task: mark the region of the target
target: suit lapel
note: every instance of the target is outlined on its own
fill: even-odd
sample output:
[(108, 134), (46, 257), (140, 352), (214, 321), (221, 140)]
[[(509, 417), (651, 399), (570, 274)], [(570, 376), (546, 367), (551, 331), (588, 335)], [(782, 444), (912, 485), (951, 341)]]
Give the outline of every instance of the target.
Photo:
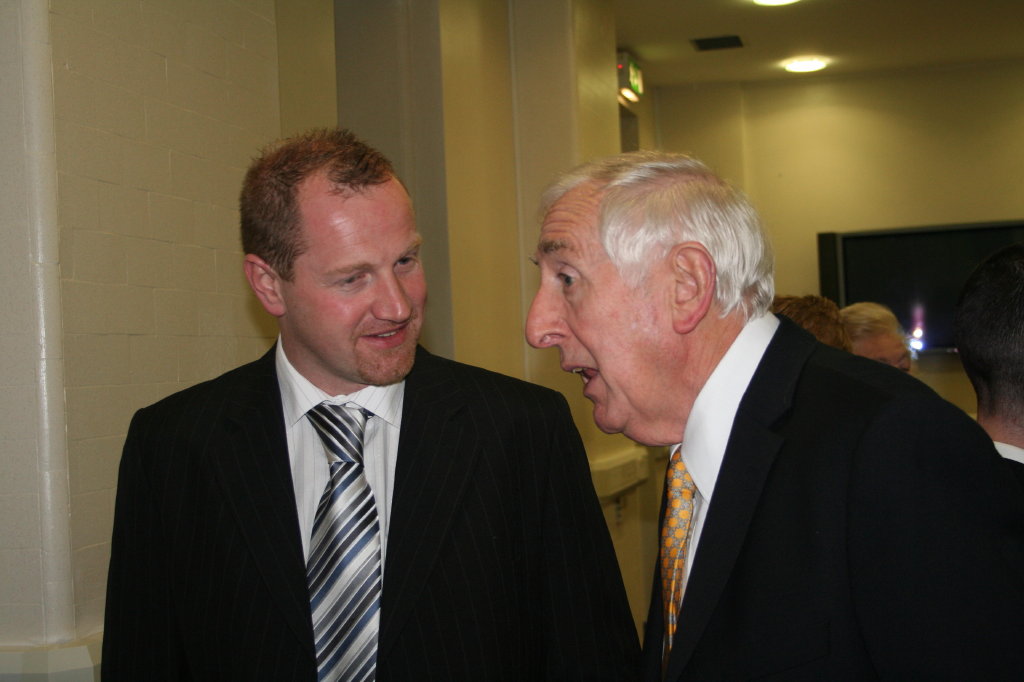
[(423, 349), (419, 348), (413, 370), (407, 378), (404, 401), (382, 597), (381, 628), (378, 655), (383, 657), (397, 640), (413, 603), (422, 589), (447, 535), (453, 518), (462, 501), (472, 471), (479, 440), (475, 430), (466, 418), (466, 402), (462, 389), (452, 377), (451, 371)]
[(715, 487), (682, 605), (680, 623), (665, 679), (677, 679), (692, 655), (721, 597), (743, 545), (761, 494), (783, 439), (773, 428), (778, 419), (789, 410), (801, 368), (815, 347), (814, 338), (785, 319), (781, 319), (779, 328), (767, 349), (740, 403)]
[(237, 384), (232, 387), (221, 428), (211, 439), (210, 449), (226, 500), (233, 511), (257, 567), (266, 582), (285, 621), (315, 659), (308, 592), (281, 403), (274, 362), (274, 349), (242, 371)]
[(706, 519), (681, 610), (681, 619), (670, 662), (668, 679), (675, 679), (694, 650), (720, 598), (741, 549), (766, 479), (783, 439), (756, 424), (749, 423), (738, 414), (715, 489), (713, 500)]

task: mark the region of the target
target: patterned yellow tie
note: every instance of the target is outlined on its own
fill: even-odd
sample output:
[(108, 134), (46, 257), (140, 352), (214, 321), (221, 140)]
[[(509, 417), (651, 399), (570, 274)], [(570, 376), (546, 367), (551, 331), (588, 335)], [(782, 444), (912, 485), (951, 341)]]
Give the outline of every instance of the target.
[(672, 455), (666, 475), (666, 508), (661, 533), (660, 568), (665, 623), (664, 660), (667, 664), (678, 621), (678, 615), (682, 600), (688, 542), (691, 534), (694, 502), (696, 487), (683, 461), (681, 453), (678, 449)]

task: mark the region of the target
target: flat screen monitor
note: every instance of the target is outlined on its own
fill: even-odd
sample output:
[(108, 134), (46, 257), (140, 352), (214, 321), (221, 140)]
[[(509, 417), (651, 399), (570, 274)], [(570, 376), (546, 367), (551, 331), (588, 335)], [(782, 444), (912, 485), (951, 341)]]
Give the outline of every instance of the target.
[(882, 303), (891, 308), (919, 351), (941, 350), (947, 352), (954, 348), (953, 319), (956, 302), (963, 285), (976, 266), (997, 250), (1014, 243), (1024, 242), (1024, 220), (1016, 221), (892, 229), (856, 232), (818, 234), (819, 271), (821, 295), (833, 300), (841, 307), (864, 300)]

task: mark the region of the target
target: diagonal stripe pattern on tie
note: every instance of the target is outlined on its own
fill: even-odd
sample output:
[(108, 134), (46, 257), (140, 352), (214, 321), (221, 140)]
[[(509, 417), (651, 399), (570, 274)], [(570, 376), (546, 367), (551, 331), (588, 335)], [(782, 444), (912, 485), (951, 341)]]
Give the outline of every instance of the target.
[(660, 566), (665, 626), (664, 656), (667, 663), (677, 626), (679, 611), (682, 601), (686, 559), (692, 524), (696, 486), (687, 470), (680, 451), (677, 449), (672, 455), (666, 475), (666, 507), (661, 531)]
[(368, 413), (360, 409), (334, 405), (324, 402), (310, 410), (307, 415), (326, 447), (330, 461), (330, 478), (318, 506), (314, 520), (307, 569), (319, 680), (373, 680), (375, 675), (381, 587), (381, 549), (378, 517), (374, 497), (364, 475), (362, 456), (363, 432)]

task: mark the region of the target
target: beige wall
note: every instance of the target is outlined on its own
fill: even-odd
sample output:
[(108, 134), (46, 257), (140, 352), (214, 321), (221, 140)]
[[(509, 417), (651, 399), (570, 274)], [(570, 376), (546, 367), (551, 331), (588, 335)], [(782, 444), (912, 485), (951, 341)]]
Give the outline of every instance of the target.
[[(255, 357), (268, 346), (273, 328), (253, 304), (241, 275), (236, 199), (243, 170), (258, 147), (279, 134), (276, 31), (273, 0), (181, 2), (158, 0), (142, 3), (52, 1), (38, 24), (52, 46), (52, 63), (25, 86), (48, 92), (52, 77), (56, 197), (31, 197), (30, 213), (56, 210), (57, 219), (31, 238), (59, 237), (59, 300), (47, 305), (48, 333), (59, 332), (63, 355), (63, 393), (49, 404), (66, 408), (66, 469), (35, 480), (42, 449), (26, 441), (18, 451), (4, 447), (2, 481), (22, 488), (16, 496), (0, 487), (0, 513), (6, 521), (0, 530), (0, 646), (47, 645), (88, 636), (101, 628), (117, 463), (131, 413), (147, 403)], [(51, 580), (64, 574), (73, 585), (70, 626), (61, 632), (44, 624), (44, 616), (63, 609), (29, 579), (41, 574)], [(38, 532), (70, 518), (69, 536), (60, 552), (41, 552)], [(39, 418), (29, 414), (39, 400), (20, 398), (26, 439)], [(19, 384), (45, 364), (37, 359), (3, 380), (5, 384)], [(52, 477), (60, 475), (70, 506), (53, 497)], [(38, 300), (30, 290), (14, 305), (25, 312)], [(29, 244), (10, 242), (24, 261)], [(25, 591), (12, 606), (9, 586)], [(41, 3), (24, 1), (20, 8), (37, 11)], [(16, 187), (4, 183), (5, 205)], [(3, 117), (4, 131), (13, 131), (15, 123)], [(25, 332), (37, 325), (17, 323)], [(20, 3), (3, 3), (4, 12)]]
[(184, 4), (167, 0), (140, 4), (53, 2), (51, 11), (56, 117), (62, 291), (76, 620), (79, 637), (100, 630), (117, 464), (130, 415), (139, 407), (258, 356), (267, 346), (270, 327), (257, 314), (241, 273), (236, 199), (243, 171), (257, 147), (279, 134), (276, 37), (273, 0), (243, 5), (226, 0)]
[(289, 0), (276, 3), (277, 47), (279, 73), (278, 78), (280, 98), (280, 124), (282, 136), (294, 135), (315, 127), (332, 127), (338, 123), (335, 59), (334, 0)]
[(1024, 213), (1024, 170), (1020, 164), (1024, 154), (1024, 62), (1016, 62), (787, 85), (751, 87), (745, 99), (748, 128), (748, 187), (774, 234), (780, 261), (778, 289), (798, 293), (813, 291), (817, 283), (814, 232), (837, 231), (1020, 218)]
[(744, 88), (738, 84), (712, 84), (698, 87), (659, 88), (652, 91), (658, 143), (660, 149), (691, 154), (703, 160), (725, 178), (749, 191), (746, 181), (745, 159), (748, 149), (745, 136), (746, 122), (744, 115)]
[(117, 466), (130, 415), (145, 404), (252, 359), (267, 346), (268, 326), (259, 323), (241, 272), (237, 201), (242, 174), (257, 146), (280, 133), (273, 2), (269, 0), (245, 6), (224, 0), (184, 5), (169, 0), (141, 5), (53, 2), (50, 17), (53, 45), (61, 289), (67, 379), (68, 441), (72, 503), (72, 542), (78, 636), (100, 630)]
[(506, 0), (444, 0), (439, 3), (442, 67), (450, 280), (452, 295), (452, 318), (455, 359), (523, 378), (518, 239), (516, 220), (516, 176), (510, 59), (509, 15)]
[(579, 141), (579, 163), (618, 153), (620, 149), (619, 139), (619, 119), (617, 99), (617, 81), (615, 24), (610, 2), (606, 0), (578, 0), (572, 4), (573, 14), (572, 34), (574, 48), (575, 86), (578, 108), (576, 119)]
[[(1019, 219), (1024, 215), (1024, 98), (1022, 62), (1001, 62), (969, 66), (844, 78), (812, 77), (754, 85), (702, 86), (659, 90), (657, 116), (663, 149), (695, 153), (746, 190), (764, 217), (776, 250), (777, 291), (788, 294), (818, 293), (816, 232)], [(929, 357), (916, 364), (915, 373), (963, 409), (973, 410), (973, 394), (954, 358)]]

